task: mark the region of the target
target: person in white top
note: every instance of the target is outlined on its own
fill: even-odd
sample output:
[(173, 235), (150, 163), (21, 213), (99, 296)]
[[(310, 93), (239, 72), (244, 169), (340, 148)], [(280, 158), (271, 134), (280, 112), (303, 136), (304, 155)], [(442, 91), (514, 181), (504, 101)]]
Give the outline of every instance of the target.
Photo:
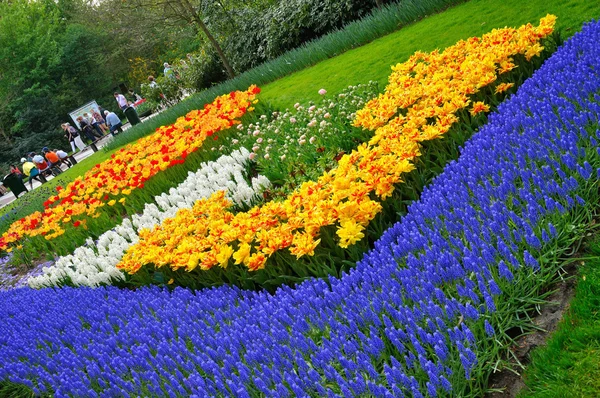
[(92, 113), (91, 115), (87, 113), (84, 113), (83, 116), (96, 131), (101, 137), (105, 134), (99, 126), (99, 122)]
[(153, 76), (149, 76), (148, 79), (150, 83), (149, 84), (150, 87), (153, 88), (157, 88), (158, 86), (157, 82), (156, 82), (154, 77)]
[(123, 110), (124, 110), (128, 107), (128, 103), (127, 100), (124, 95), (123, 95), (116, 92), (114, 94), (115, 98), (118, 103), (119, 107)]
[(63, 123), (61, 126), (65, 132), (65, 134), (71, 145), (73, 153), (76, 151), (76, 145), (82, 152), (86, 147), (86, 146), (81, 139), (77, 130), (72, 126), (68, 123)]
[(57, 149), (54, 149), (54, 151), (59, 158), (61, 162), (62, 163), (66, 164), (69, 168), (73, 166), (73, 163), (69, 160), (68, 155), (65, 151)]

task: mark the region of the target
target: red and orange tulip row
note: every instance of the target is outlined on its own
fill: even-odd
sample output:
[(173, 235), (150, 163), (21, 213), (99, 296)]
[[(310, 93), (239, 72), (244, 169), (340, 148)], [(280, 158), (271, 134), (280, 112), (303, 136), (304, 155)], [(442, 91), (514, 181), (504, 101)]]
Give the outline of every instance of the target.
[(87, 217), (99, 217), (101, 208), (114, 205), (117, 201), (122, 203), (133, 190), (143, 187), (147, 180), (164, 170), (176, 164), (183, 163), (188, 155), (201, 147), (206, 139), (212, 137), (216, 139), (216, 134), (238, 123), (240, 118), (251, 108), (260, 89), (253, 85), (246, 91), (239, 91), (218, 97), (203, 109), (190, 112), (171, 125), (158, 128), (156, 132), (121, 149), (109, 159), (95, 166), (82, 177), (76, 179), (64, 188), (57, 187), (57, 194), (44, 203), (45, 211), (36, 212), (13, 223), (0, 239), (0, 250), (10, 251), (24, 236), (32, 237), (43, 235), (47, 240), (51, 240), (65, 233), (66, 226), (70, 224), (76, 227), (86, 222)]

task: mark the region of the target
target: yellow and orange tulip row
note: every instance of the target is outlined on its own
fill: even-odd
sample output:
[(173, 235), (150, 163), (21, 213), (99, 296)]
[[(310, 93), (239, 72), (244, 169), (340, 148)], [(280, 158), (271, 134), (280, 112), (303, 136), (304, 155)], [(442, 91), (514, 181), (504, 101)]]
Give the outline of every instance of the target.
[[(417, 53), (406, 62), (395, 66), (385, 93), (372, 101), (357, 114), (356, 125), (376, 130), (372, 139), (341, 159), (336, 169), (326, 173), (315, 182), (307, 182), (282, 202), (271, 202), (234, 215), (229, 209), (231, 205), (221, 192), (197, 202), (192, 209), (181, 210), (172, 218), (151, 230), (140, 231), (140, 242), (130, 248), (118, 267), (132, 275), (146, 264), (190, 271), (198, 267), (206, 271), (214, 266), (227, 267), (229, 263), (244, 264), (250, 271), (264, 268), (268, 257), (279, 250), (287, 249), (294, 256), (312, 255), (320, 242), (320, 227), (336, 225), (340, 246), (345, 248), (363, 238), (365, 228), (381, 209), (380, 201), (390, 196), (403, 174), (414, 169), (411, 160), (420, 155), (419, 141), (435, 139), (446, 133), (457, 119), (456, 112), (469, 106), (469, 95), (494, 82), (498, 75), (514, 68), (513, 56), (523, 54), (529, 59), (542, 51), (540, 40), (552, 33), (555, 17), (547, 15), (538, 27), (527, 25), (517, 29), (499, 29), (483, 36), (462, 41), (440, 53), (436, 51), (429, 54)], [(472, 103), (471, 113), (486, 111), (490, 108), (481, 102)], [(511, 87), (510, 82), (495, 88), (499, 92)], [(404, 115), (397, 115), (399, 109), (407, 109)]]
[[(429, 53), (417, 52), (406, 61), (393, 67), (385, 92), (367, 103), (362, 110), (358, 111), (354, 122), (355, 126), (373, 130), (380, 128), (375, 134), (374, 141), (378, 140), (389, 131), (395, 131), (399, 129), (419, 141), (429, 140), (444, 133), (444, 127), (456, 120), (456, 110), (467, 108), (470, 104), (469, 96), (477, 92), (482, 88), (495, 82), (498, 76), (515, 68), (514, 56), (521, 53), (528, 60), (540, 54), (543, 49), (539, 41), (553, 32), (556, 19), (555, 15), (549, 15), (541, 19), (539, 26), (535, 27), (530, 24), (524, 25), (517, 29), (512, 28), (496, 29), (480, 38), (474, 37), (460, 42), (442, 52), (436, 51)], [(490, 109), (479, 103), (474, 103), (471, 109), (473, 114)], [(513, 83), (501, 83), (496, 88), (496, 93), (505, 91), (512, 87)], [(407, 110), (405, 115), (397, 113), (402, 109)]]
[(172, 125), (160, 127), (156, 132), (121, 149), (109, 159), (95, 166), (82, 177), (76, 179), (64, 188), (57, 187), (58, 193), (44, 203), (45, 211), (36, 212), (13, 223), (0, 239), (0, 249), (9, 251), (25, 236), (33, 237), (42, 235), (49, 241), (65, 233), (66, 224), (77, 226), (85, 223), (87, 217), (98, 218), (100, 208), (124, 202), (132, 190), (143, 187), (147, 180), (158, 173), (176, 164), (183, 163), (187, 156), (198, 149), (208, 137), (216, 138), (216, 133), (239, 123), (238, 119), (251, 109), (259, 90), (255, 85), (244, 92), (237, 91), (217, 98), (201, 110), (195, 110), (180, 118)]

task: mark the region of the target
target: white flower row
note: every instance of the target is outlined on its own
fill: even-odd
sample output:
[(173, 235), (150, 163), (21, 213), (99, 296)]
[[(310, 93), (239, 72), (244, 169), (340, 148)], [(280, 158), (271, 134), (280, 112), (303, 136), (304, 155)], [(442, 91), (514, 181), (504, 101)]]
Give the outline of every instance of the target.
[(196, 173), (189, 172), (187, 179), (175, 188), (171, 188), (169, 192), (155, 197), (155, 203), (146, 204), (143, 214), (124, 219), (120, 225), (101, 235), (96, 243), (89, 239), (85, 245), (76, 249), (73, 254), (61, 257), (51, 266), (43, 269), (43, 274), (29, 279), (28, 284), (33, 288), (62, 285), (69, 281), (76, 286), (97, 286), (124, 279), (124, 274), (116, 267), (128, 248), (139, 241), (138, 231), (145, 228), (151, 229), (156, 225), (160, 225), (164, 219), (174, 216), (179, 209), (191, 208), (197, 200), (208, 197), (216, 191), (226, 190), (228, 198), (238, 205), (250, 205), (251, 201), (265, 189), (270, 186), (270, 181), (262, 175), (251, 179), (251, 187), (243, 176), (249, 153), (247, 149), (241, 148), (228, 156), (223, 156), (214, 162), (203, 163)]

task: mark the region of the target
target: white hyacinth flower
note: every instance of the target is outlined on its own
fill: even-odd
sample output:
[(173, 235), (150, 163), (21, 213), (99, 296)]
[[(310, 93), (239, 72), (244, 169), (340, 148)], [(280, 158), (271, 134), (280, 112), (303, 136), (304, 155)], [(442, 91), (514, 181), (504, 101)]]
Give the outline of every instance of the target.
[(31, 288), (40, 288), (48, 286), (57, 286), (65, 284), (68, 277), (74, 285), (96, 287), (124, 280), (125, 276), (116, 266), (130, 247), (139, 241), (139, 232), (143, 229), (152, 229), (166, 219), (174, 216), (179, 208), (191, 208), (197, 200), (208, 197), (219, 190), (225, 190), (228, 198), (238, 205), (250, 205), (252, 200), (270, 186), (270, 181), (262, 175), (251, 179), (250, 185), (244, 177), (247, 161), (252, 154), (245, 148), (241, 148), (228, 156), (223, 156), (214, 162), (203, 163), (196, 173), (189, 172), (186, 180), (176, 187), (154, 198), (155, 203), (145, 204), (142, 214), (133, 215), (131, 219), (125, 218), (121, 224), (101, 235), (96, 244), (90, 240), (86, 241), (86, 245), (79, 247), (70, 255), (61, 257), (51, 266), (44, 268), (40, 276), (29, 278), (28, 283)]

